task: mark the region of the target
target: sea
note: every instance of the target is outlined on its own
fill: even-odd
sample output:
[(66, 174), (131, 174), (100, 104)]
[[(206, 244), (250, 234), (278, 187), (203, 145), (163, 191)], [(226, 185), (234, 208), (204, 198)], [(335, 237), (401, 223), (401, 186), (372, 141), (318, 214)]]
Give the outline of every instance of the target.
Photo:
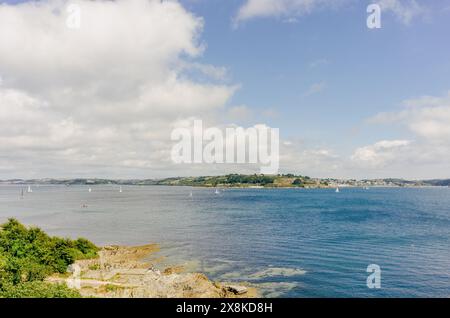
[(151, 256), (159, 267), (181, 265), (188, 271), (203, 272), (210, 278), (217, 281), (240, 282), (245, 281), (259, 288), (264, 297), (450, 297), (450, 189), (442, 187), (416, 188), (344, 188), (338, 193), (333, 189), (220, 189), (216, 194), (215, 189), (165, 186), (122, 186), (122, 193), (116, 185), (91, 186), (91, 193), (88, 186), (33, 185), (31, 194), (24, 185), (0, 185), (0, 223), (12, 217), (27, 225), (38, 226), (52, 235), (74, 238), (84, 237), (99, 245), (137, 245), (155, 243), (161, 245), (161, 251)]

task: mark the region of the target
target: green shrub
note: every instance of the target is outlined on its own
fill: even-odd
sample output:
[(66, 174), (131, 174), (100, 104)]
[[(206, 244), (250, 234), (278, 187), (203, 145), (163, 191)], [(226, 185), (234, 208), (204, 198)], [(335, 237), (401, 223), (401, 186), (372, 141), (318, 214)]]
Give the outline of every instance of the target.
[(97, 257), (98, 247), (96, 246), (91, 242), (83, 238), (80, 238), (75, 241), (74, 240), (75, 247), (77, 251), (78, 251), (82, 253), (78, 255), (77, 259), (89, 259)]
[(40, 281), (31, 281), (14, 285), (10, 284), (6, 284), (0, 292), (0, 297), (7, 298), (80, 298), (81, 296), (78, 291), (69, 288), (63, 284), (53, 284)]
[(69, 289), (41, 282), (48, 276), (54, 273), (66, 273), (68, 265), (79, 259), (93, 258), (97, 256), (98, 248), (92, 243), (85, 239), (80, 238), (74, 241), (66, 238), (51, 237), (38, 228), (27, 228), (14, 219), (9, 219), (8, 222), (0, 226), (0, 297), (15, 297), (11, 295), (25, 295), (22, 297), (62, 297), (65, 295), (76, 295)]

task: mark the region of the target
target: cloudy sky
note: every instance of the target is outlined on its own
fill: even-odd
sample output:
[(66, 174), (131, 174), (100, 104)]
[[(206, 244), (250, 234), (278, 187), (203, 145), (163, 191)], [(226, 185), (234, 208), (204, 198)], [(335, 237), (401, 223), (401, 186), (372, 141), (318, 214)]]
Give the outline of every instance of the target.
[[(209, 126), (226, 127), (232, 125), (247, 127), (262, 124), (281, 129), (281, 172), (299, 173), (317, 177), (372, 178), (381, 177), (428, 178), (450, 177), (450, 19), (450, 2), (438, 0), (378, 0), (382, 9), (382, 29), (368, 29), (366, 24), (368, 0), (187, 0), (173, 1), (145, 0), (89, 1), (0, 1), (0, 178), (77, 177), (142, 178), (186, 175), (199, 175), (235, 172), (256, 172), (255, 167), (218, 165), (176, 165), (171, 162), (171, 130), (188, 125), (195, 119), (201, 119)], [(80, 29), (67, 28), (68, 5), (74, 3), (81, 8)]]

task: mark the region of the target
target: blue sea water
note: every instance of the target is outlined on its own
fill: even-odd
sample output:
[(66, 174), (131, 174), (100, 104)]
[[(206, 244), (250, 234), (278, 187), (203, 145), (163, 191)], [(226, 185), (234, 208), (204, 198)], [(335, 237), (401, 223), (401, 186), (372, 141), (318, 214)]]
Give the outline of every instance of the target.
[[(114, 186), (94, 186), (90, 194), (86, 186), (40, 186), (20, 199), (21, 186), (0, 186), (0, 222), (14, 216), (25, 224), (36, 225), (54, 235), (74, 237), (83, 236), (101, 245), (112, 244), (134, 245), (152, 243), (159, 243), (168, 264), (181, 264), (190, 270), (205, 272), (210, 278), (224, 281), (245, 280), (258, 286), (268, 297), (450, 297), (450, 188), (399, 188), (343, 189), (338, 194), (332, 189), (227, 189), (216, 196), (213, 189), (181, 187), (137, 186), (125, 186), (122, 193)], [(369, 289), (366, 284), (368, 264), (378, 264), (381, 269), (381, 289)]]

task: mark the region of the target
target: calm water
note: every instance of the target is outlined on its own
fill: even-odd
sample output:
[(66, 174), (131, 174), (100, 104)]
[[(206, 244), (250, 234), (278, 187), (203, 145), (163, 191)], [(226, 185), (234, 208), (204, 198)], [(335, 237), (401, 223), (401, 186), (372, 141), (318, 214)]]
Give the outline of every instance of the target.
[[(403, 189), (344, 189), (338, 194), (333, 190), (261, 189), (227, 190), (216, 196), (211, 189), (172, 187), (123, 187), (123, 194), (114, 186), (93, 187), (90, 194), (86, 186), (42, 186), (33, 188), (33, 192), (20, 199), (18, 186), (0, 186), (0, 222), (14, 216), (24, 223), (39, 226), (53, 235), (88, 238), (98, 244), (135, 244), (160, 243), (163, 248), (161, 252), (171, 264), (182, 264), (192, 270), (199, 270), (218, 280), (245, 280), (259, 285), (266, 296), (305, 297), (450, 297), (450, 188)], [(366, 285), (366, 269), (369, 264), (378, 264), (382, 270), (382, 289), (369, 290)]]

